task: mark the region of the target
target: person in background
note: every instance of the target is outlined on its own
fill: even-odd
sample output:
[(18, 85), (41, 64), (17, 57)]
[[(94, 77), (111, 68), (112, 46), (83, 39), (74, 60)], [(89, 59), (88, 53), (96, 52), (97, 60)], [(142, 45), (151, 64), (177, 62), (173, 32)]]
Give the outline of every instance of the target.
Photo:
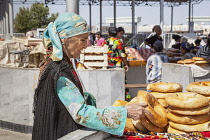
[(157, 40), (153, 45), (155, 47), (153, 47), (156, 53), (150, 56), (147, 61), (146, 68), (146, 77), (147, 75), (146, 79), (147, 84), (158, 82), (161, 82), (161, 78), (162, 74), (161, 71), (162, 67), (162, 63), (169, 63), (169, 59), (167, 55), (162, 52), (163, 48), (163, 46), (162, 41)]
[(209, 33), (207, 40), (207, 44), (199, 49), (196, 55), (198, 57), (202, 57), (208, 60), (210, 59), (210, 35)]
[(181, 39), (181, 43), (188, 42), (188, 39), (186, 37), (182, 37)]
[(113, 68), (119, 67), (124, 68), (125, 68), (126, 73), (129, 70), (128, 65), (127, 58), (126, 60), (126, 55), (124, 50), (123, 45), (120, 39), (116, 37), (117, 35), (117, 29), (114, 27), (110, 27), (108, 31), (109, 33), (110, 38), (107, 39), (106, 43), (108, 46), (108, 67)]
[[(109, 33), (110, 38), (107, 39), (106, 43), (108, 46), (108, 68), (117, 68), (115, 67), (124, 68), (126, 73), (129, 69), (129, 65), (127, 60), (127, 56), (123, 47), (123, 45), (120, 39), (120, 38), (115, 37), (117, 36), (117, 28), (113, 27), (110, 27), (108, 31)], [(128, 89), (125, 89), (125, 96), (127, 101), (131, 98)], [(127, 84), (127, 80), (125, 76), (125, 84)]]
[(103, 38), (100, 32), (96, 32), (95, 37), (95, 42), (96, 46), (98, 46), (102, 47), (104, 44), (105, 39)]
[(88, 28), (86, 21), (79, 15), (72, 13), (65, 13), (59, 15), (57, 19), (53, 22), (49, 23), (43, 34), (43, 43), (46, 48), (51, 47), (52, 51), (41, 64), (38, 85), (35, 91), (34, 100), (34, 107), (33, 111), (34, 115), (34, 120), (32, 136), (32, 140), (56, 140), (74, 131), (83, 127), (86, 127), (102, 131), (116, 135), (122, 136), (125, 128), (127, 118), (131, 118), (138, 121), (141, 117), (145, 117), (145, 111), (146, 104), (137, 103), (124, 106), (114, 107), (113, 106), (102, 109), (98, 109), (95, 104), (95, 98), (89, 93), (83, 91), (83, 87), (81, 82), (74, 67), (74, 61), (70, 60), (80, 56), (81, 50), (87, 47), (86, 40), (88, 37)]
[(183, 56), (182, 56), (181, 60), (190, 59), (191, 59), (195, 56), (192, 52), (191, 54), (191, 50), (193, 50), (194, 49), (192, 45), (187, 42), (183, 42), (180, 47), (180, 50)]
[(89, 33), (87, 41), (87, 45), (90, 46), (94, 45), (94, 34), (93, 33)]
[(195, 43), (195, 49), (197, 49), (197, 50), (201, 48), (203, 46), (199, 43), (201, 43), (201, 40), (200, 39), (196, 39), (194, 43)]
[(116, 37), (122, 40), (120, 41), (123, 43), (124, 43), (123, 38), (124, 33), (125, 35), (125, 31), (122, 27), (118, 27), (117, 30), (117, 36)]
[(181, 38), (181, 36), (175, 34), (171, 37), (175, 40), (175, 44), (171, 46), (173, 47), (171, 48), (178, 49), (180, 50), (181, 42), (180, 44)]
[(151, 37), (146, 39), (144, 42), (144, 43), (152, 48), (155, 47), (152, 45), (156, 42), (154, 41), (160, 40), (158, 41), (163, 41), (162, 36), (161, 38), (162, 31), (160, 26), (159, 25), (155, 25), (152, 30), (152, 32), (155, 32), (156, 34), (152, 36)]

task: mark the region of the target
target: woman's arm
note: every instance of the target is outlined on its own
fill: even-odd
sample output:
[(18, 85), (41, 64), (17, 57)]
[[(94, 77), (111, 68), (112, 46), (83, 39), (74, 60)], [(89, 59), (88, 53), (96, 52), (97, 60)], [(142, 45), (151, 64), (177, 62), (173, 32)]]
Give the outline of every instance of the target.
[(82, 95), (76, 86), (70, 80), (65, 77), (60, 77), (57, 82), (57, 94), (61, 101), (67, 109), (74, 120), (77, 123), (90, 128), (107, 132), (112, 134), (119, 135), (123, 135), (123, 132), (125, 127), (127, 115), (127, 109), (123, 107), (108, 107), (104, 109), (98, 109), (97, 110), (95, 106), (87, 105), (86, 106), (85, 101)]

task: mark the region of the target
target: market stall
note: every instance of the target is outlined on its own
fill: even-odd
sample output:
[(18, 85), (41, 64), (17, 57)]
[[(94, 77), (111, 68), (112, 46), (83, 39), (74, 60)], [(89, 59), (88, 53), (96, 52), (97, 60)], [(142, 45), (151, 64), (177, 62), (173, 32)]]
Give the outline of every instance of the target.
[(200, 81), (209, 81), (210, 79), (210, 67), (202, 67), (195, 65), (186, 65), (178, 64), (168, 63), (164, 63), (162, 66), (162, 81), (165, 82), (174, 82), (179, 83), (183, 85), (183, 89), (185, 90), (188, 84), (193, 82)]

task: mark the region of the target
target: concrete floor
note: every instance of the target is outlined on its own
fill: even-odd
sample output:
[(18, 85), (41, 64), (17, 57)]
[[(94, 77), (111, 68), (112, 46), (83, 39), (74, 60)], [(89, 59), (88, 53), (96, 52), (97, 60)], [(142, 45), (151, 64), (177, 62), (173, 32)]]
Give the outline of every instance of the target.
[(27, 134), (23, 133), (15, 132), (3, 129), (0, 129), (0, 140), (31, 140), (31, 134)]

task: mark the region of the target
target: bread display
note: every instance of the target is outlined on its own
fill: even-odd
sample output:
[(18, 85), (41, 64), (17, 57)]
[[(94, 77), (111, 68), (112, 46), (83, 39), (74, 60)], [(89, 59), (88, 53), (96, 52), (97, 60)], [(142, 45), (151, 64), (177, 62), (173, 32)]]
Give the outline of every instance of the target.
[(178, 84), (179, 83), (167, 82), (157, 82), (159, 83), (154, 83), (148, 84), (147, 89), (148, 90), (150, 90), (154, 92), (160, 92), (164, 93), (173, 92), (181, 92), (182, 90), (182, 85)]
[(191, 65), (196, 65), (202, 67), (208, 67), (209, 65), (209, 60), (208, 62), (205, 58), (199, 57), (194, 57), (191, 59), (180, 60), (176, 63), (178, 64)]
[(192, 92), (193, 92), (207, 96), (210, 96), (210, 81), (206, 81), (202, 82), (194, 82), (188, 85), (186, 89), (187, 91)]
[(166, 117), (166, 111), (164, 107), (160, 105), (156, 98), (147, 92), (143, 91), (138, 91), (138, 93), (137, 97), (139, 101), (139, 103), (145, 103), (149, 105), (145, 108), (147, 112), (145, 113), (146, 117), (156, 126), (159, 127), (165, 127), (168, 123), (168, 121)]
[(201, 95), (196, 93), (186, 92), (181, 93), (180, 91), (180, 93), (172, 94), (168, 94), (166, 98), (165, 99), (168, 104), (175, 107), (184, 108), (199, 108), (205, 106), (209, 104), (209, 102), (208, 98), (205, 97)]
[(165, 108), (169, 106), (166, 102), (165, 99), (157, 99), (160, 104)]
[[(207, 81), (203, 82), (197, 82), (189, 84), (193, 86), (195, 85), (199, 87), (193, 87), (186, 89), (189, 91), (194, 91), (192, 92), (182, 92), (182, 85), (175, 83), (167, 83), (163, 82), (148, 84), (147, 89), (153, 91), (150, 93), (140, 90), (137, 95), (129, 102), (118, 100), (112, 106), (124, 106), (129, 104), (140, 103), (147, 104), (144, 111), (145, 114), (140, 117), (140, 120), (135, 121), (131, 119), (127, 118), (125, 130), (136, 132), (134, 131), (140, 131), (144, 133), (150, 132), (161, 132), (159, 133), (165, 132), (177, 134), (188, 134), (192, 132), (210, 131), (210, 102), (209, 97), (208, 90), (203, 90), (209, 86), (210, 86), (210, 82)], [(197, 94), (201, 92), (203, 94)], [(204, 89), (200, 87), (205, 87)], [(202, 95), (205, 93), (205, 96)]]
[(199, 61), (203, 61), (207, 59), (200, 57), (199, 57), (193, 57), (192, 60)]
[(175, 129), (170, 126), (169, 126), (167, 130), (168, 133), (177, 134), (187, 134), (187, 132), (182, 131)]
[(210, 126), (209, 128), (210, 124), (210, 121), (204, 123), (193, 125), (188, 125), (175, 123), (171, 121), (170, 123), (169, 121), (169, 124), (171, 127), (181, 131), (188, 132), (197, 132), (206, 131), (210, 131)]
[(167, 117), (170, 121), (181, 124), (198, 124), (206, 122), (210, 120), (210, 114), (196, 115), (181, 115), (173, 113), (169, 113), (171, 112), (167, 113)]
[(210, 113), (210, 108), (208, 104), (207, 106), (205, 106), (198, 108), (182, 108), (171, 106), (168, 107), (168, 110), (173, 113), (184, 115), (197, 115), (208, 114), (209, 111)]
[(169, 94), (171, 93), (166, 93), (154, 92), (150, 92), (150, 94), (152, 94), (155, 98), (160, 99), (165, 99), (165, 97)]

